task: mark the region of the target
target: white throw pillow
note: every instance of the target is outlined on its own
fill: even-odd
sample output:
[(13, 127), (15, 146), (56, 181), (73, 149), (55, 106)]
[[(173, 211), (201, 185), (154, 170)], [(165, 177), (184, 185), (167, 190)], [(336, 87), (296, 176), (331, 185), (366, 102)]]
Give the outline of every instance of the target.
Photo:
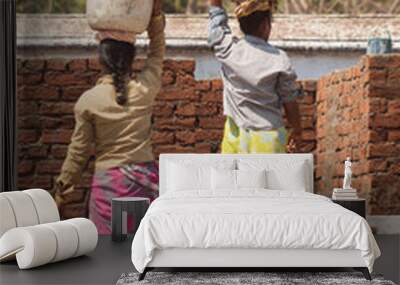
[(175, 160), (168, 162), (167, 167), (167, 191), (175, 191), (198, 190), (211, 190), (211, 169), (228, 169), (232, 170), (235, 169), (235, 160), (221, 160), (209, 162), (202, 161), (180, 160)]
[(228, 191), (239, 190), (244, 188), (248, 189), (249, 188), (266, 188), (267, 183), (266, 178), (266, 171), (264, 170), (256, 171), (236, 170), (218, 169), (212, 168), (211, 172), (212, 174), (212, 190), (230, 190)]
[(212, 190), (227, 190), (229, 191), (236, 190), (237, 186), (236, 179), (236, 170), (222, 169), (218, 169), (212, 168), (211, 171), (211, 181), (212, 187), (211, 185)]
[(302, 191), (309, 189), (309, 181), (308, 177), (310, 176), (309, 172), (308, 165), (305, 161), (293, 160), (290, 159), (269, 161), (257, 159), (240, 159), (238, 162), (238, 170), (258, 170), (262, 169), (266, 170), (266, 174), (267, 188), (273, 190)]
[(264, 170), (255, 170), (251, 171), (247, 170), (236, 170), (236, 174), (237, 188), (267, 188), (267, 174), (266, 170), (262, 169)]

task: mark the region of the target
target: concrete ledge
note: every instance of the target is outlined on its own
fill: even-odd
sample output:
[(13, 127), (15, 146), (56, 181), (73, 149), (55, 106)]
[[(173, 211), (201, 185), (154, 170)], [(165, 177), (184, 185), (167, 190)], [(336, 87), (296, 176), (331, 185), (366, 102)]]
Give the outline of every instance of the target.
[[(375, 16), (369, 15), (357, 16), (341, 15), (275, 15), (274, 24), (271, 40), (273, 44), (284, 49), (297, 50), (341, 50), (360, 51), (366, 48), (367, 41), (373, 30), (377, 27), (385, 27), (391, 32), (396, 50), (400, 50), (400, 15), (394, 15)], [(84, 15), (80, 14), (19, 14), (17, 18), (17, 43), (20, 48), (33, 47), (61, 47), (82, 48), (93, 47), (96, 43), (94, 39), (94, 33), (90, 28)], [(192, 16), (184, 16), (168, 15), (166, 28), (167, 46), (172, 49), (185, 49), (189, 48), (208, 49), (206, 42), (208, 20), (206, 15)], [(231, 25), (235, 34), (240, 34), (236, 20), (232, 18)], [(145, 36), (140, 36), (137, 43), (142, 46), (146, 45)]]

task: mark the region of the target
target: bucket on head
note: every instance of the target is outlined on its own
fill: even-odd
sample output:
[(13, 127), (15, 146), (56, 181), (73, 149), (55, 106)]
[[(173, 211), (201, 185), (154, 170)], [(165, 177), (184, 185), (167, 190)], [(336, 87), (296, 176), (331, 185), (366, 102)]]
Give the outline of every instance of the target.
[(87, 0), (86, 14), (90, 27), (95, 30), (111, 30), (136, 33), (137, 34), (143, 33), (147, 28), (151, 17), (153, 6), (153, 0)]

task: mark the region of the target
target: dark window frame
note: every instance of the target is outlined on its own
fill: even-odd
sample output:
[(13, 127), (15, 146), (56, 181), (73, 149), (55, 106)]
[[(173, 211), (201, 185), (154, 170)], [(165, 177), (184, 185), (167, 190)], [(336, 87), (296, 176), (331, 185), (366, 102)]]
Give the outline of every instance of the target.
[(0, 182), (0, 192), (7, 191), (13, 191), (17, 190), (16, 182), (17, 180), (17, 161), (16, 142), (17, 138), (16, 117), (16, 27), (16, 5), (15, 0), (2, 0), (0, 3), (0, 117)]

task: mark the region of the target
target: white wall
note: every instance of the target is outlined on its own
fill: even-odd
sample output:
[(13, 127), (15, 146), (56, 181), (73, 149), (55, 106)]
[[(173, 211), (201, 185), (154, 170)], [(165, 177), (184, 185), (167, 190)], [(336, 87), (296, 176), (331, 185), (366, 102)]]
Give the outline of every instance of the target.
[[(288, 54), (292, 61), (292, 63), (298, 75), (299, 79), (317, 79), (322, 75), (327, 74), (339, 69), (345, 69), (355, 65), (359, 62), (360, 58), (363, 54), (362, 52), (354, 52), (350, 51), (338, 52), (308, 51), (298, 51), (290, 52), (289, 50)], [(207, 79), (219, 77), (219, 64), (211, 53), (204, 52), (195, 54), (194, 56), (196, 60), (196, 69), (195, 73), (196, 79)]]

